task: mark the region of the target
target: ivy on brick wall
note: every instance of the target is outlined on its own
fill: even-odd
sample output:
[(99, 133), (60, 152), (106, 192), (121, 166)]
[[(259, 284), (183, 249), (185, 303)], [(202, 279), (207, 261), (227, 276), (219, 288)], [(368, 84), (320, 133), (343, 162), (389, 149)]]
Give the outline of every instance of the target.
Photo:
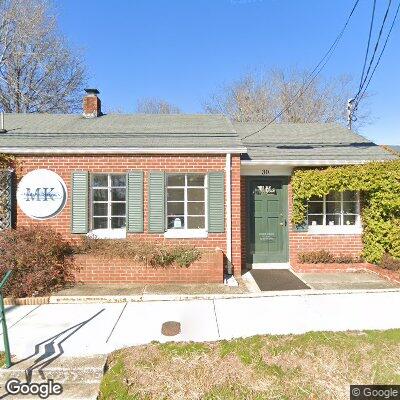
[(321, 196), (326, 195), (332, 191), (342, 192), (346, 190), (359, 191), (361, 194), (362, 206), (363, 239), (364, 247), (363, 258), (372, 263), (379, 263), (385, 253), (400, 259), (400, 160), (385, 162), (373, 162), (361, 165), (337, 167), (331, 167), (324, 169), (300, 169), (295, 171), (292, 179), (293, 201), (293, 211), (292, 222), (296, 225), (301, 225), (305, 223), (307, 218), (307, 201), (312, 195)]

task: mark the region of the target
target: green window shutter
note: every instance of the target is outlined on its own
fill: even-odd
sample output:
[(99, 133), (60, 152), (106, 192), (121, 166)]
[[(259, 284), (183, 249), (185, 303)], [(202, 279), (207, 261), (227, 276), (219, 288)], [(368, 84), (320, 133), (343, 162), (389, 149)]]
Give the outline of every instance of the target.
[(127, 227), (128, 232), (137, 233), (143, 232), (144, 229), (143, 224), (143, 171), (132, 171), (127, 174)]
[(165, 232), (165, 174), (162, 172), (149, 172), (149, 207), (148, 228), (150, 233), (161, 233)]
[(224, 172), (213, 172), (208, 174), (208, 232), (215, 233), (224, 232), (224, 215), (225, 211), (224, 206)]
[(88, 232), (88, 190), (89, 176), (88, 172), (72, 172), (72, 188), (71, 211), (71, 227), (72, 233), (77, 233), (83, 234)]

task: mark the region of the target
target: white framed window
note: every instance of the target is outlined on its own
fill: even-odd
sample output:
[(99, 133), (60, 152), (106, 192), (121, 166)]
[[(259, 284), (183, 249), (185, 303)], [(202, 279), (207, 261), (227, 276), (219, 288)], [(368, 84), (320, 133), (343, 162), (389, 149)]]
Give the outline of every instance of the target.
[(342, 192), (332, 192), (327, 195), (322, 197), (314, 196), (308, 201), (308, 226), (311, 233), (315, 232), (342, 233), (357, 233), (361, 230), (360, 209), (360, 200), (359, 193), (355, 191), (346, 191)]
[(90, 197), (91, 201), (90, 209), (91, 213), (91, 232), (100, 238), (105, 237), (116, 238), (125, 237), (126, 233), (126, 174), (102, 173), (91, 174), (91, 193)]
[(196, 173), (184, 174), (175, 173), (166, 175), (166, 224), (167, 228), (166, 237), (197, 237), (206, 235), (207, 217), (206, 208), (207, 210), (207, 179), (205, 174), (194, 174)]

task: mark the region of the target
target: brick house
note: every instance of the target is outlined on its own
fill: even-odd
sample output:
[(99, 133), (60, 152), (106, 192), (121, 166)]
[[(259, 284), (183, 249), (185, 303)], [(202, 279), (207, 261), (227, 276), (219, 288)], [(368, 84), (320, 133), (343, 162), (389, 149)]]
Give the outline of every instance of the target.
[(310, 199), (307, 230), (298, 231), (291, 224), (291, 193), (290, 178), (294, 168), (365, 163), (374, 160), (390, 160), (394, 155), (363, 137), (336, 124), (279, 124), (266, 126), (254, 123), (232, 123), (222, 115), (102, 115), (98, 90), (88, 90), (83, 102), (84, 115), (24, 114), (6, 114), (4, 130), (0, 135), (0, 152), (14, 155), (16, 159), (15, 171), (19, 182), (15, 222), (16, 226), (37, 223), (52, 227), (68, 239), (75, 240), (85, 235), (93, 235), (99, 238), (126, 239), (134, 238), (165, 243), (188, 243), (204, 250), (204, 256), (188, 268), (152, 268), (130, 264), (124, 259), (100, 260), (88, 257), (81, 258), (82, 271), (78, 277), (85, 282), (222, 282), (224, 271), (239, 277), (245, 268), (295, 264), (300, 251), (324, 248), (334, 253), (358, 255), (362, 250), (359, 194), (354, 192), (332, 193), (325, 197)]

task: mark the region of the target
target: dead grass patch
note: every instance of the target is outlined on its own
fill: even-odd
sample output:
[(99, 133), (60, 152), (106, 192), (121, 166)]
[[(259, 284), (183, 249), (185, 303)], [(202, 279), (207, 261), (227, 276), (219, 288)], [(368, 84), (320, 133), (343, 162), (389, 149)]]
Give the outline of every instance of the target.
[[(398, 361), (400, 354), (400, 330), (339, 333), (310, 333), (303, 335), (273, 336), (262, 336), (211, 343), (175, 343), (161, 344), (157, 343), (125, 349), (112, 354), (109, 359), (110, 372), (105, 375), (100, 398), (104, 400), (167, 400), (212, 400), (307, 399), (340, 400), (348, 398), (349, 384), (400, 384), (400, 367)], [(107, 387), (117, 388), (121, 393), (113, 392), (107, 391)]]

